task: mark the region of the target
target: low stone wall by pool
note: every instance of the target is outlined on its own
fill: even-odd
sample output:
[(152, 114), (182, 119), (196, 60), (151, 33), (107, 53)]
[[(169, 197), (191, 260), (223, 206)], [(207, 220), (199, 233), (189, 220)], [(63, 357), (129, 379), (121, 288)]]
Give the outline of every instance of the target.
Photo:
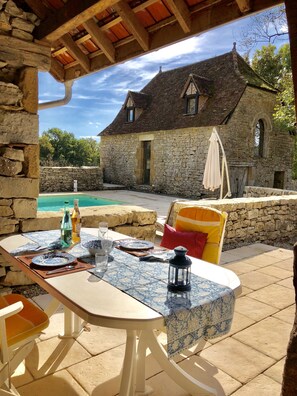
[(174, 224), (177, 213), (183, 207), (197, 205), (209, 206), (228, 213), (228, 217), (224, 241), (224, 250), (253, 243), (264, 243), (278, 246), (279, 242), (292, 245), (297, 241), (297, 195), (285, 195), (283, 196), (275, 196), (255, 198), (239, 198), (219, 200), (181, 201), (177, 201), (174, 205), (170, 219), (169, 224)]
[(94, 191), (103, 189), (103, 180), (102, 171), (100, 167), (90, 166), (84, 166), (80, 167), (40, 167), (40, 192), (74, 192), (74, 180), (77, 180), (78, 191)]

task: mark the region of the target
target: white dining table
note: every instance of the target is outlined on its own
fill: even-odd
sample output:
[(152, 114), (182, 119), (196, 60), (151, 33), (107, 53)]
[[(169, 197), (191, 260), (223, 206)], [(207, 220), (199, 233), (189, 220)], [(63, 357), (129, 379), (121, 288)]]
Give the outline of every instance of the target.
[[(148, 395), (152, 390), (145, 384), (145, 363), (146, 349), (149, 348), (151, 352), (165, 372), (180, 386), (190, 394), (209, 395), (223, 395), (220, 385), (210, 374), (205, 382), (205, 373), (203, 369), (200, 376), (198, 367), (194, 378), (175, 363), (173, 359), (169, 359), (166, 351), (158, 339), (156, 330), (164, 328), (164, 317), (151, 308), (87, 271), (69, 273), (45, 279), (32, 270), (10, 252), (30, 242), (26, 236), (21, 234), (16, 234), (0, 240), (0, 252), (8, 262), (24, 271), (31, 279), (47, 291), (54, 298), (45, 311), (50, 316), (56, 311), (59, 305), (63, 303), (65, 316), (63, 337), (78, 337), (84, 322), (99, 326), (126, 330), (126, 344), (119, 395), (121, 396)], [(192, 258), (192, 273), (201, 277), (231, 288), (237, 297), (241, 292), (241, 287), (239, 279), (236, 274), (222, 266), (214, 265), (198, 259)], [(125, 235), (109, 231), (111, 237), (118, 240), (128, 238)], [(83, 228), (86, 233), (97, 236), (97, 229), (90, 228)]]

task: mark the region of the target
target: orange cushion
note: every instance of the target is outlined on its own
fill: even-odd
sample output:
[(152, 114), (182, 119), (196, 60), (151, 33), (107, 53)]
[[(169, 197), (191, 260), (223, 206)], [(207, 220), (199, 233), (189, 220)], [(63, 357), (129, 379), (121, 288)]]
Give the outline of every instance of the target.
[(37, 335), (44, 329), (48, 326), (49, 322), (48, 316), (39, 308), (29, 301), (23, 296), (18, 294), (10, 294), (8, 295), (0, 296), (0, 309), (8, 306), (16, 302), (21, 301), (24, 307), (20, 312), (6, 319), (6, 323), (7, 341), (9, 346), (14, 344), (27, 338), (33, 335)]
[(176, 230), (181, 231), (202, 232), (208, 234), (207, 242), (203, 254), (202, 259), (212, 263), (218, 263), (219, 261), (221, 247), (220, 244), (223, 233), (225, 223), (228, 215), (224, 212), (221, 212), (213, 208), (203, 207), (184, 207), (178, 213), (175, 225)]
[(193, 257), (200, 258), (202, 257), (204, 247), (206, 243), (207, 239), (207, 234), (199, 232), (183, 232), (177, 231), (172, 227), (165, 223), (164, 232), (160, 245), (169, 249), (173, 249), (178, 246), (182, 246), (189, 250), (188, 251), (187, 254)]

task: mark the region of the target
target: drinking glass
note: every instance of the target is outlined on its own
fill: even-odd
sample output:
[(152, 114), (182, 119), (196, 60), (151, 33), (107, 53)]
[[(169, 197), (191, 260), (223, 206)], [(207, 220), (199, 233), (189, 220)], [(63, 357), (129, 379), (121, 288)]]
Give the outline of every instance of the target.
[(108, 255), (111, 253), (111, 252), (113, 248), (113, 240), (110, 238), (105, 238), (101, 240), (101, 244), (102, 248), (107, 256)]
[(106, 222), (99, 222), (99, 230), (98, 235), (99, 233), (99, 238), (102, 237), (103, 239), (108, 231), (108, 223)]
[(103, 255), (96, 253), (95, 256), (95, 273), (99, 275), (99, 276), (103, 276), (107, 269), (108, 263), (108, 255)]

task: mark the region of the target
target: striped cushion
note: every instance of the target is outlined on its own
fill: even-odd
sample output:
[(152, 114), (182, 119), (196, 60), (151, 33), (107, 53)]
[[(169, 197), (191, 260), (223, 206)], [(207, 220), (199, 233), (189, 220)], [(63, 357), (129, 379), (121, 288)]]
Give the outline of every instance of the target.
[(21, 301), (24, 307), (20, 312), (7, 318), (6, 322), (7, 342), (9, 346), (14, 344), (27, 338), (33, 335), (37, 335), (44, 329), (48, 326), (49, 322), (48, 316), (44, 312), (29, 301), (25, 297), (21, 295), (15, 294), (10, 294), (8, 295), (0, 296), (0, 309), (4, 308), (16, 302)]
[(175, 226), (176, 230), (181, 231), (189, 231), (202, 232), (208, 234), (207, 242), (204, 249), (202, 259), (212, 263), (218, 263), (220, 254), (220, 244), (225, 222), (228, 215), (212, 208), (200, 207), (184, 207), (178, 213)]

